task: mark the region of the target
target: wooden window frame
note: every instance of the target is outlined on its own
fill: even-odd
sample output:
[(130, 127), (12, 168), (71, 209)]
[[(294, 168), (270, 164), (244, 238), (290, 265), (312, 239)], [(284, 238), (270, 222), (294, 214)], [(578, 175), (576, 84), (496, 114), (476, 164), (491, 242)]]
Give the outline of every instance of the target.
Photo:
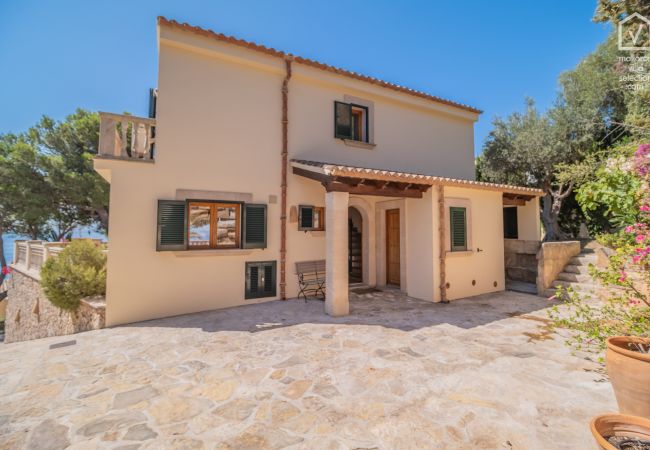
[[(298, 208), (299, 212), (298, 229), (300, 231), (325, 231), (325, 207), (318, 207), (311, 205), (299, 205)], [(312, 211), (312, 227), (302, 227), (302, 208), (310, 208)], [(316, 213), (318, 213), (320, 218), (320, 227), (314, 227), (314, 220), (316, 216)]]
[[(210, 249), (215, 250), (237, 249), (241, 248), (241, 234), (242, 212), (242, 202), (236, 202), (212, 201), (192, 200), (187, 200), (187, 250), (206, 250)], [(191, 245), (190, 236), (191, 224), (190, 215), (190, 211), (193, 206), (206, 207), (210, 207), (210, 235), (209, 244), (199, 246)], [(218, 245), (217, 240), (218, 222), (217, 209), (221, 207), (236, 208), (235, 239), (236, 241), (234, 245)]]
[[(351, 108), (351, 117), (360, 116), (359, 120), (357, 121), (357, 125), (358, 129), (355, 130), (354, 121), (352, 121), (351, 128), (353, 134), (351, 140), (359, 142), (369, 143), (369, 114), (368, 107), (360, 105), (354, 104), (350, 104)], [(365, 126), (365, 137), (364, 134), (364, 124)]]

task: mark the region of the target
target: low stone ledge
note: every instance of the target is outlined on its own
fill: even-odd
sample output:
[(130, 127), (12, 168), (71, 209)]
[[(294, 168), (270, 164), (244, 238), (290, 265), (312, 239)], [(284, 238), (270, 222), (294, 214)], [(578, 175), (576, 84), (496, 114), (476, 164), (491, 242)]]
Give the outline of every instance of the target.
[(579, 241), (562, 241), (560, 242), (547, 242), (543, 243), (537, 255), (538, 266), (537, 277), (537, 285), (538, 295), (542, 296), (545, 290), (551, 287), (559, 273), (563, 271), (565, 267), (572, 258), (579, 255), (581, 251), (581, 246)]
[(9, 284), (5, 322), (5, 343), (16, 342), (54, 336), (68, 335), (80, 332), (103, 328), (105, 324), (105, 297), (93, 297), (81, 300), (79, 307), (76, 311), (66, 311), (55, 306), (47, 299), (38, 280), (29, 274), (17, 270), (12, 272)]

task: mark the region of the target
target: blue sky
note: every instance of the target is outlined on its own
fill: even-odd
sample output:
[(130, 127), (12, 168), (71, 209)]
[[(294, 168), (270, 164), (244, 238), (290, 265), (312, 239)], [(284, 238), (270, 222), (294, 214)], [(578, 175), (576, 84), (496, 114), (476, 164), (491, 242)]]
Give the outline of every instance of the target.
[(99, 2), (95, 1), (62, 1), (0, 0), (0, 133), (22, 131), (34, 123), (44, 114), (60, 119), (77, 107), (114, 112), (128, 111), (137, 115), (146, 115), (149, 88), (155, 86), (157, 65), (156, 16), (160, 15), (229, 34), (478, 107), (485, 112), (476, 126), (476, 154), (480, 149), (495, 116), (504, 116), (522, 107), (526, 95), (535, 98), (542, 109), (551, 106), (556, 93), (558, 74), (572, 67), (606, 37), (610, 27), (590, 22), (596, 0), (548, 0), (540, 2), (470, 0), (462, 2), (434, 1), (280, 1), (274, 2), (185, 0), (181, 2), (145, 0)]

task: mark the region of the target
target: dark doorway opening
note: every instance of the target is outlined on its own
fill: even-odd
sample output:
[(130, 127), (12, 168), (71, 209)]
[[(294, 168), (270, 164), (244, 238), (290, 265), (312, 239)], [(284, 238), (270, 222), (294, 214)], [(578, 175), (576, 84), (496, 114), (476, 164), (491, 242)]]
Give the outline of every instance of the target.
[(359, 211), (353, 207), (349, 207), (348, 212), (348, 269), (349, 283), (359, 283), (363, 281), (362, 266), (362, 217)]
[(503, 218), (504, 234), (504, 238), (509, 239), (518, 239), (518, 230), (517, 211), (517, 207), (503, 207)]

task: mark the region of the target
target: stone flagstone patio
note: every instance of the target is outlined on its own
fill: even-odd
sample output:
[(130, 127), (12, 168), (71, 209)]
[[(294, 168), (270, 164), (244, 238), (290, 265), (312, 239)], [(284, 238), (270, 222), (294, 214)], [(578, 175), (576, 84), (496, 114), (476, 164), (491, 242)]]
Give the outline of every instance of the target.
[[(108, 448), (118, 449), (259, 449), (263, 448), (322, 449), (356, 448), (407, 449), (593, 449), (587, 421), (596, 414), (617, 410), (611, 388), (593, 363), (571, 355), (558, 336), (550, 334), (543, 309), (549, 305), (545, 298), (511, 292), (486, 295), (442, 305), (411, 299), (395, 291), (351, 295), (352, 315), (341, 318), (326, 317), (319, 300), (275, 302), (184, 316), (54, 338), (0, 346), (0, 449)], [(50, 348), (74, 340), (76, 344)]]

